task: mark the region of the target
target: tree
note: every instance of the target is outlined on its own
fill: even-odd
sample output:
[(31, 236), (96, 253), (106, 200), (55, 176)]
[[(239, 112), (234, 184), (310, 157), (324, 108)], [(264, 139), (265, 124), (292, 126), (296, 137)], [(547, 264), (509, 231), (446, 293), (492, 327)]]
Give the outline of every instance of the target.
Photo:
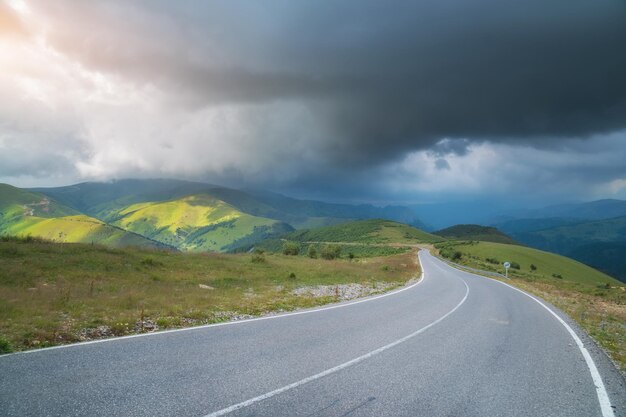
[(324, 245), (321, 249), (320, 253), (321, 257), (328, 260), (332, 260), (340, 257), (341, 251), (341, 246), (339, 245)]
[(318, 254), (317, 249), (314, 244), (310, 244), (307, 251), (307, 255), (309, 258), (316, 259), (318, 258)]
[(300, 247), (298, 243), (289, 241), (286, 241), (283, 245), (283, 254), (288, 255), (298, 255), (300, 250)]

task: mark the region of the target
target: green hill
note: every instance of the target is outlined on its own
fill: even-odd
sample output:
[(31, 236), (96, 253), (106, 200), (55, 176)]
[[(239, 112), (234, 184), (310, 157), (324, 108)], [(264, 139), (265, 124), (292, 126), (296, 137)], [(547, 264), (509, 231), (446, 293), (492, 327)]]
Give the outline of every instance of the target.
[(254, 216), (267, 218), (287, 223), (297, 229), (336, 224), (361, 219), (382, 218), (420, 226), (420, 222), (413, 211), (407, 207), (397, 206), (378, 207), (366, 204), (360, 205), (338, 204), (309, 200), (296, 199), (265, 191), (253, 190), (239, 190), (203, 183), (165, 179), (126, 179), (100, 183), (90, 182), (55, 188), (37, 188), (33, 189), (83, 213), (107, 222), (118, 212), (129, 205), (145, 202), (163, 202), (178, 199), (189, 195), (207, 194), (230, 205), (240, 211)]
[(79, 213), (50, 199), (42, 194), (26, 191), (4, 184), (0, 184), (0, 235), (29, 236), (37, 237), (58, 242), (77, 243), (96, 243), (119, 247), (124, 246), (155, 247), (164, 246), (136, 234), (128, 232), (104, 223), (96, 219)]
[(516, 244), (517, 242), (507, 235), (503, 233), (496, 228), (472, 224), (462, 224), (453, 226), (434, 232), (432, 233), (445, 238), (463, 240), (474, 240), (512, 244)]
[(131, 205), (109, 215), (112, 224), (165, 244), (187, 251), (226, 251), (233, 247), (260, 240), (293, 230), (289, 225), (271, 219), (253, 216), (240, 211), (230, 205), (207, 194), (199, 194), (164, 202), (144, 202)]
[[(616, 285), (622, 285), (619, 281), (599, 271), (572, 259), (555, 254), (522, 246), (489, 242), (447, 242), (436, 245), (442, 255), (452, 258), (457, 258), (454, 262), (460, 262), (474, 267), (503, 273), (502, 263), (507, 261), (514, 265), (518, 264), (520, 268), (512, 268), (510, 272), (532, 279), (545, 279), (549, 281), (560, 280), (596, 286), (605, 284)], [(535, 266), (534, 271), (531, 265)]]
[(298, 231), (293, 232), (283, 236), (284, 239), (300, 242), (336, 242), (370, 244), (383, 244), (392, 243), (405, 244), (428, 243), (440, 242), (444, 239), (407, 225), (387, 220), (374, 219), (357, 221), (336, 225)]

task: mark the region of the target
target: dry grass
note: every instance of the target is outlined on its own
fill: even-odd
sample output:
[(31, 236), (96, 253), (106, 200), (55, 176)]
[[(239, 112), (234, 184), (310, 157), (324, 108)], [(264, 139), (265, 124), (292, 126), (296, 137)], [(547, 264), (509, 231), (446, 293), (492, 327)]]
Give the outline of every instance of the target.
[(153, 326), (168, 328), (217, 322), (245, 316), (310, 307), (335, 301), (334, 297), (305, 297), (293, 295), (293, 290), (301, 286), (332, 285), (355, 283), (372, 286), (382, 282), (398, 286), (419, 275), (415, 251), (392, 256), (353, 260), (326, 260), (274, 254), (253, 255), (187, 254), (136, 249), (119, 250), (90, 245), (11, 241), (0, 244), (0, 352), (3, 339), (17, 350), (73, 342), (98, 337), (134, 333)]
[(623, 290), (614, 287), (612, 296), (590, 294), (548, 283), (534, 281), (513, 280), (511, 284), (536, 295), (555, 305), (566, 313), (572, 318), (594, 338), (609, 355), (621, 371), (626, 375), (626, 297)]

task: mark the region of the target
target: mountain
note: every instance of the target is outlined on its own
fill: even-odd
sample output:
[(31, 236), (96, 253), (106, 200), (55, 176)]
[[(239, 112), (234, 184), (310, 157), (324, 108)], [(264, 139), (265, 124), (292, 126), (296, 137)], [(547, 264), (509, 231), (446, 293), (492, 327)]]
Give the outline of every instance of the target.
[(600, 242), (584, 244), (573, 249), (569, 252), (569, 256), (595, 268), (617, 278), (626, 284), (626, 255), (626, 242)]
[(107, 224), (183, 250), (196, 251), (228, 251), (234, 248), (247, 245), (297, 229), (334, 225), (360, 219), (384, 218), (414, 225), (422, 224), (410, 208), (399, 206), (378, 207), (371, 205), (354, 205), (295, 199), (280, 194), (258, 190), (240, 190), (204, 183), (166, 179), (127, 179), (99, 183), (89, 182), (63, 187), (30, 189), (30, 192), (41, 193), (78, 213), (95, 218)]
[(207, 194), (195, 194), (178, 199), (162, 202), (149, 202), (132, 204), (116, 212), (109, 212), (108, 217), (112, 224), (182, 250), (191, 251), (227, 251), (231, 248), (288, 232), (294, 230), (288, 224), (267, 218), (253, 216), (238, 210), (225, 202)]
[(589, 202), (554, 205), (538, 209), (520, 210), (507, 213), (505, 215), (515, 219), (561, 218), (570, 219), (597, 220), (626, 216), (626, 201), (613, 199), (604, 199)]
[(528, 232), (521, 232), (513, 234), (514, 237), (527, 245), (559, 253), (566, 254), (576, 248), (589, 243), (608, 242), (626, 242), (626, 216), (616, 218), (577, 223)]
[(82, 214), (53, 200), (42, 194), (23, 190), (6, 184), (0, 184), (0, 235), (31, 236), (59, 242), (105, 244), (111, 246), (163, 247), (164, 246), (139, 235), (107, 224), (97, 219)]
[(411, 208), (400, 206), (392, 206), (378, 207), (368, 204), (354, 205), (329, 203), (311, 200), (300, 200), (265, 191), (248, 190), (248, 193), (264, 204), (288, 214), (299, 218), (290, 222), (295, 228), (311, 228), (311, 219), (331, 219), (331, 223), (337, 223), (342, 220), (346, 221), (358, 219), (386, 219), (414, 226), (420, 228), (424, 226)]
[(254, 190), (238, 190), (210, 184), (178, 180), (162, 179), (127, 179), (101, 183), (88, 182), (70, 186), (53, 188), (37, 188), (33, 190), (47, 195), (68, 206), (105, 221), (107, 221), (123, 208), (135, 203), (168, 201), (195, 194), (207, 194), (228, 204), (240, 211), (254, 216), (269, 218), (287, 223), (297, 229), (325, 225), (330, 225), (358, 219), (383, 218), (418, 226), (422, 224), (412, 210), (406, 207), (398, 206), (377, 207), (372, 205), (360, 205), (338, 204), (309, 200), (301, 200), (266, 191)]
[(591, 221), (580, 221), (576, 223), (547, 228), (542, 230), (522, 231), (510, 234), (513, 238), (526, 245), (571, 257), (593, 266), (614, 276), (622, 278), (626, 276), (626, 264), (622, 261), (624, 252), (620, 251), (626, 246), (626, 216), (615, 218)]
[(585, 220), (577, 219), (556, 217), (556, 218), (523, 219), (517, 219), (509, 220), (494, 224), (494, 227), (510, 235), (517, 233), (532, 232), (557, 227), (576, 224), (583, 222)]
[(497, 228), (472, 224), (462, 224), (453, 226), (437, 231), (432, 234), (450, 239), (465, 240), (472, 240), (492, 242), (512, 244), (517, 244), (517, 242), (507, 235), (498, 230)]

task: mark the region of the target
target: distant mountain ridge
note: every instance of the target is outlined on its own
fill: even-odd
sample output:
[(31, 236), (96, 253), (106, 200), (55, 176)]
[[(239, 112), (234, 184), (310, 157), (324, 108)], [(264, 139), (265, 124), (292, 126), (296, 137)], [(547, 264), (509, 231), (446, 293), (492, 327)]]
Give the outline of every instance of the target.
[[(298, 229), (334, 225), (361, 219), (382, 218), (415, 225), (422, 225), (410, 208), (399, 206), (378, 207), (371, 205), (354, 205), (295, 199), (280, 194), (257, 190), (239, 190), (206, 183), (167, 179), (126, 179), (107, 182), (88, 182), (63, 187), (18, 189), (21, 195), (36, 195), (30, 201), (46, 199), (65, 219), (46, 223), (46, 227), (26, 227), (30, 220), (22, 218), (21, 229), (14, 225), (10, 228), (2, 221), (0, 231), (35, 235), (61, 241), (84, 241), (85, 237), (65, 229), (94, 229), (86, 235), (94, 237), (94, 243), (107, 243), (110, 239), (102, 230), (110, 231), (120, 243), (129, 239), (136, 245), (161, 245), (187, 251), (228, 251)], [(7, 191), (5, 200), (22, 208), (14, 211), (21, 216), (24, 204), (21, 200)], [(144, 239), (135, 243), (129, 236)], [(123, 240), (119, 233), (126, 233)], [(71, 219), (69, 215), (80, 216)]]
[(373, 218), (383, 218), (420, 227), (422, 223), (411, 209), (401, 206), (378, 207), (366, 204), (362, 205), (337, 204), (311, 200), (299, 200), (276, 193), (258, 190), (239, 190), (211, 184), (178, 180), (160, 179), (126, 179), (102, 183), (83, 183), (65, 187), (45, 188), (33, 188), (32, 190), (48, 195), (69, 206), (103, 220), (110, 219), (110, 215), (131, 204), (142, 202), (161, 202), (201, 193), (208, 194), (244, 212), (255, 216), (269, 218), (287, 223), (297, 229), (334, 224), (344, 221)]
[(501, 216), (511, 219), (535, 219), (558, 218), (572, 219), (593, 220), (598, 220), (626, 216), (626, 201), (614, 199), (604, 199), (581, 203), (573, 203), (554, 205), (536, 209), (519, 210), (505, 213)]

